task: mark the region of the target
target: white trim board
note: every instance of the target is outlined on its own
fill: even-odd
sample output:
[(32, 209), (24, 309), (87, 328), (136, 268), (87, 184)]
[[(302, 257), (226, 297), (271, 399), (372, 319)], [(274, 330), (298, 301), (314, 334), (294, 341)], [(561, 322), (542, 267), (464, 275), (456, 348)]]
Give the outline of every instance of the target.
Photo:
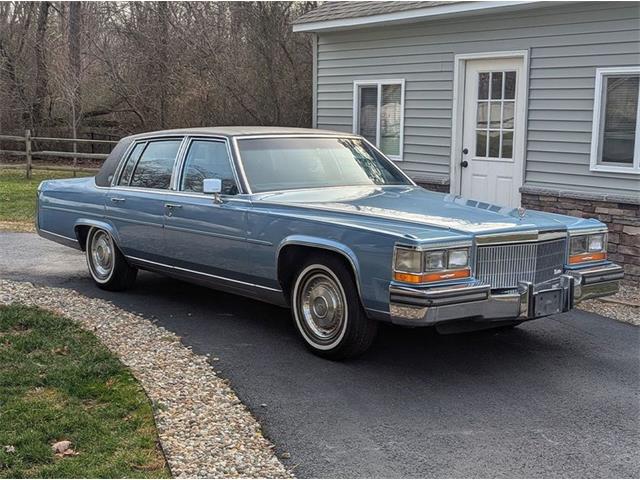
[(452, 124), (450, 170), (450, 194), (460, 195), (462, 178), (460, 164), (462, 156), (464, 113), (464, 90), (466, 75), (466, 61), (481, 59), (521, 58), (523, 62), (524, 80), (524, 107), (523, 143), (524, 147), (522, 167), (522, 179), (524, 184), (525, 180), (527, 159), (526, 154), (528, 123), (529, 58), (529, 50), (516, 50), (512, 51), (484, 52), (461, 54), (454, 55), (454, 72), (452, 108)]
[[(533, 0), (497, 1), (480, 1), (453, 3), (430, 7), (420, 8), (410, 10), (349, 18), (326, 20), (296, 24), (293, 25), (293, 32), (312, 32), (329, 31), (358, 28), (385, 24), (408, 23), (434, 19), (439, 19), (451, 17), (486, 13), (490, 10), (490, 13), (541, 7), (543, 2)], [(555, 4), (566, 3), (568, 2), (553, 2)]]

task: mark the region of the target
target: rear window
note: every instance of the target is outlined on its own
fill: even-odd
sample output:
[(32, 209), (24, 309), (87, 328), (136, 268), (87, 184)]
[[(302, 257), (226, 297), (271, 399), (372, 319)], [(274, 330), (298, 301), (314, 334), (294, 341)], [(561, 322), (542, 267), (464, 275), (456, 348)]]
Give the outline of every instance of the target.
[(169, 189), (174, 164), (182, 139), (172, 139), (170, 140), (163, 140), (151, 141), (145, 144), (139, 144), (135, 146), (124, 168), (119, 184), (135, 187), (161, 189)]

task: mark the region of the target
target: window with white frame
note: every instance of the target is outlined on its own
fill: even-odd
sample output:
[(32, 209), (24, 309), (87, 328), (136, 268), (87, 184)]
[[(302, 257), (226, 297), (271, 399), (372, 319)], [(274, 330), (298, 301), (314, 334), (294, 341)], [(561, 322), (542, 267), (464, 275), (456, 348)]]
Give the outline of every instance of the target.
[(360, 134), (381, 150), (385, 155), (395, 160), (401, 160), (403, 151), (404, 105), (404, 80), (374, 80), (370, 81), (354, 81), (354, 105), (353, 110), (354, 126), (354, 133)]
[(596, 69), (596, 76), (593, 125), (591, 152), (591, 170), (599, 171), (640, 173), (640, 67), (632, 67), (608, 68)]

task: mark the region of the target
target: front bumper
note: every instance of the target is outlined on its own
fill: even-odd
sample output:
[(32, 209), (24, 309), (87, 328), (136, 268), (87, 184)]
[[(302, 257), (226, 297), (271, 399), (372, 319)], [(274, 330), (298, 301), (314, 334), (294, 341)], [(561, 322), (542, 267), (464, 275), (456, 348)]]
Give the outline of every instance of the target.
[(390, 286), (390, 315), (392, 323), (415, 326), (432, 325), (449, 321), (466, 319), (481, 321), (527, 320), (571, 310), (579, 301), (615, 294), (618, 290), (620, 281), (624, 275), (622, 267), (613, 264), (568, 271), (557, 279), (537, 285), (527, 282), (521, 282), (517, 289), (500, 292), (492, 292), (490, 285), (478, 282), (474, 283), (427, 288), (394, 285)]

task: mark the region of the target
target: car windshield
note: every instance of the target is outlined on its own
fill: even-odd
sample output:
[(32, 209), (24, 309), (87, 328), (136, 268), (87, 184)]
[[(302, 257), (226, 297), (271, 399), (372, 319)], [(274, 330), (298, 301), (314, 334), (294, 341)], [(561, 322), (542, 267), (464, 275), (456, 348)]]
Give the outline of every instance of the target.
[(269, 138), (239, 139), (238, 143), (241, 160), (248, 181), (254, 193), (281, 190), (346, 186), (377, 185), (405, 185), (410, 183), (403, 174), (384, 157), (372, 149), (363, 141), (357, 138), (311, 137)]

